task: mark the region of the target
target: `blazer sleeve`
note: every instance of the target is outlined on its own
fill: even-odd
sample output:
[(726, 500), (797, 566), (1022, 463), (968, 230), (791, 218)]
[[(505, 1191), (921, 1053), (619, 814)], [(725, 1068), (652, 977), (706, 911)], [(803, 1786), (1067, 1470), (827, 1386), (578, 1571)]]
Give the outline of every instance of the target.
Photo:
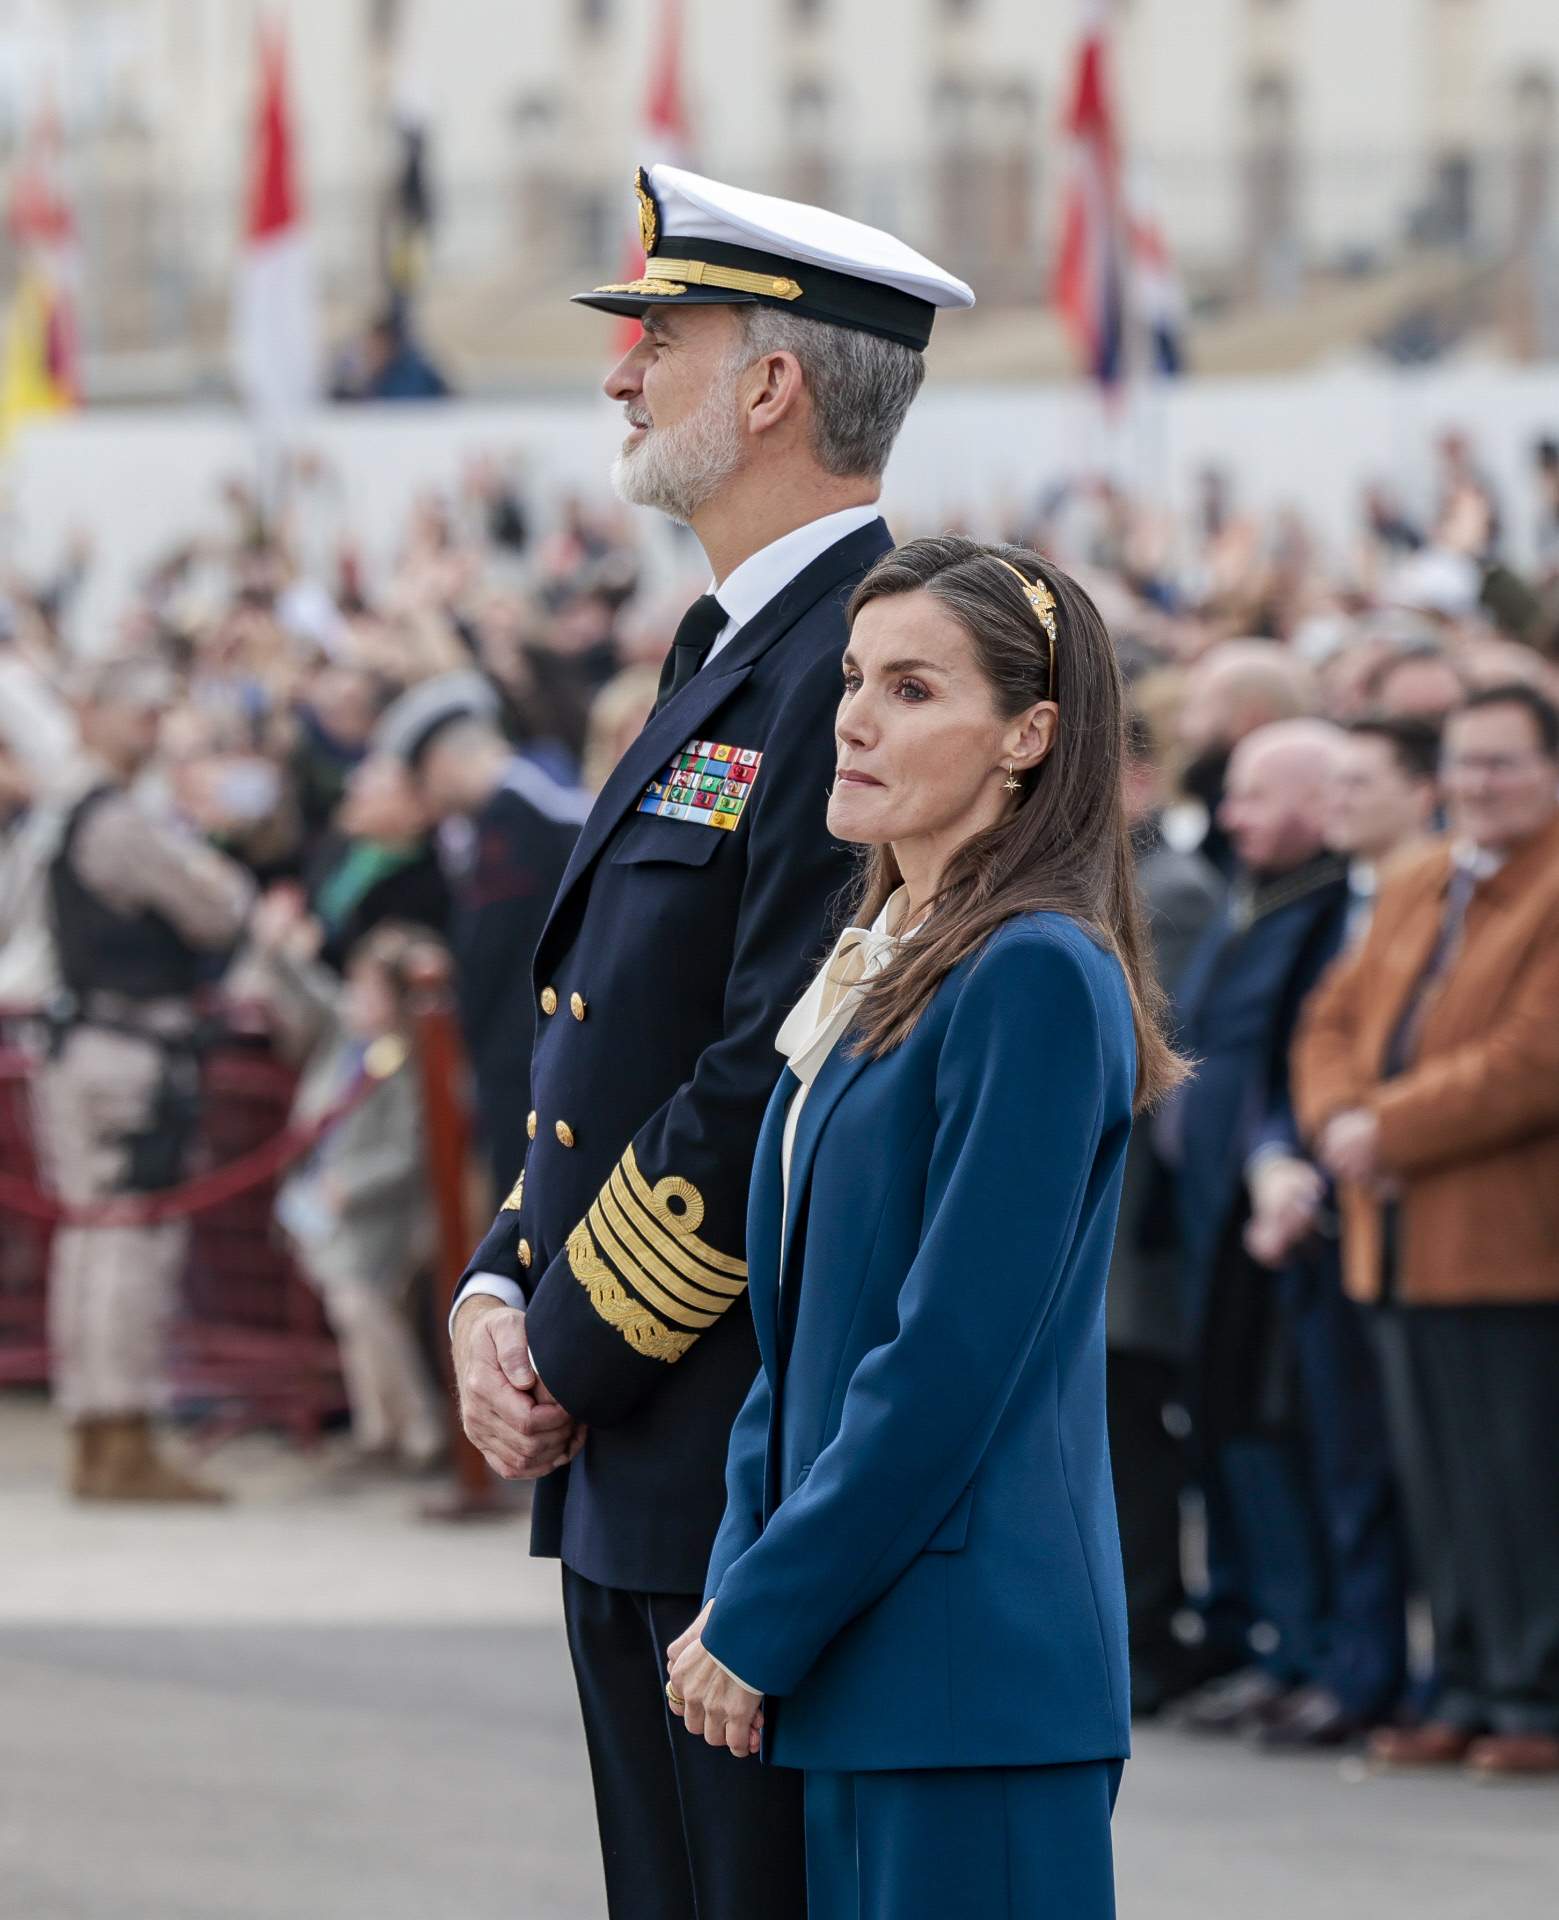
[(761, 1122), (781, 1065), (774, 1034), (816, 961), (831, 904), (851, 872), (850, 855), (826, 833), (826, 798), (834, 761), (832, 716), (838, 700), (839, 665), (830, 651), (803, 674), (774, 720), (747, 825), (750, 835), (720, 1039), (700, 1054), (691, 1077), (639, 1128), (596, 1200), (530, 1293), (527, 1324), (532, 1354), (548, 1389), (575, 1417), (602, 1428), (623, 1420), (668, 1378), (668, 1372), (730, 1311), (746, 1312), (745, 1220), (752, 1164)]
[(783, 1696), (797, 1687), (842, 1628), (883, 1594), (909, 1567), (974, 1475), (1033, 1349), (1053, 1316), (1100, 1142), (1107, 1077), (1101, 1019), (1081, 957), (1054, 935), (1026, 929), (998, 936), (963, 984), (946, 1034), (937, 1078), (937, 1118), (920, 1246), (900, 1289), (897, 1334), (862, 1360), (846, 1389), (839, 1426), (800, 1488), (781, 1504), (758, 1539), (721, 1576), (703, 1643), (719, 1662), (768, 1695)]
[(732, 1429), (726, 1472), (727, 1506), (712, 1551), (705, 1589), (705, 1601), (713, 1597), (727, 1568), (756, 1543), (761, 1534), (768, 1437), (773, 1408), (772, 1391), (766, 1372), (761, 1367)]
[(1487, 1035), (1422, 1059), (1405, 1073), (1376, 1086), (1367, 1102), (1378, 1118), (1380, 1160), (1387, 1173), (1418, 1174), (1450, 1162), (1496, 1153), (1559, 1123), (1559, 911), (1551, 911), (1533, 939), (1530, 961), (1518, 985), (1492, 1012)]

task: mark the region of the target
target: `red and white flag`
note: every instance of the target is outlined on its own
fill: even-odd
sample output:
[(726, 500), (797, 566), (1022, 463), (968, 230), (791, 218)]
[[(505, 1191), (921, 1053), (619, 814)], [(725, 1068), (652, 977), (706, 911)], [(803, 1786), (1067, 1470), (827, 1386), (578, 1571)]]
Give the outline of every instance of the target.
[(1120, 145), (1111, 84), (1108, 0), (1085, 0), (1083, 28), (1066, 121), (1070, 150), (1069, 175), (1053, 295), (1085, 368), (1102, 387), (1114, 388), (1125, 372), (1126, 281), (1129, 239), (1121, 167)]
[[(692, 143), (683, 82), (683, 0), (663, 0), (657, 40), (650, 66), (650, 80), (633, 160), (647, 170), (657, 163), (688, 167), (692, 161)], [(645, 261), (636, 212), (630, 232), (625, 235), (622, 281), (629, 282), (642, 276)], [(639, 336), (639, 322), (625, 315), (618, 328), (618, 350), (627, 352)]]
[(246, 228), (234, 292), (231, 343), (235, 378), (242, 397), (256, 416), (273, 423), (299, 412), (316, 399), (320, 389), (320, 337), (311, 263), (299, 191), (285, 46), (279, 27), (262, 29), (258, 105), (251, 161)]

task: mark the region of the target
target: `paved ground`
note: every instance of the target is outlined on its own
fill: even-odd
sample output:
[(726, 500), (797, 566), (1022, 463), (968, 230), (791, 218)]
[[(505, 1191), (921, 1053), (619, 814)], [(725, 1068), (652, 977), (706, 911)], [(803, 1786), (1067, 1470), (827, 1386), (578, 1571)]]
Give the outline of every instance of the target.
[[(556, 1614), (554, 1571), (526, 1561), (519, 1527), (439, 1530), (408, 1519), (406, 1496), (389, 1490), (351, 1498), (331, 1489), (325, 1472), (258, 1441), (234, 1444), (215, 1463), (246, 1496), (222, 1514), (109, 1516), (67, 1509), (53, 1494), (54, 1438), (37, 1403), (0, 1398), (0, 1920), (599, 1920), (602, 1913), (579, 1731)], [(1149, 1729), (1129, 1770), (1116, 1823), (1122, 1920), (1550, 1920), (1559, 1908), (1559, 1790), (1370, 1778), (1352, 1761), (1279, 1762)]]

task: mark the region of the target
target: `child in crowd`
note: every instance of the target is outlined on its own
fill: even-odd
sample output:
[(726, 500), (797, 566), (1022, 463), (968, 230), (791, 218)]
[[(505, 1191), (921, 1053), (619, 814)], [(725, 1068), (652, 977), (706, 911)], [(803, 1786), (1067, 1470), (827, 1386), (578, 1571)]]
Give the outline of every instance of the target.
[(254, 910), (245, 985), (257, 985), (277, 1022), (282, 1050), (303, 1064), (291, 1118), (295, 1125), (311, 1125), (368, 1070), (373, 1087), (287, 1176), (277, 1196), (276, 1217), (302, 1273), (319, 1292), (338, 1341), (356, 1448), (363, 1460), (427, 1468), (441, 1456), (447, 1440), (445, 1410), (412, 1331), (408, 1309), (418, 1275), (432, 1255), (433, 1223), (424, 1163), (420, 1090), (409, 1057), (409, 967), (431, 938), (420, 930), (385, 921), (363, 936), (348, 954), (344, 982), (317, 960), (321, 934), (295, 888), (277, 887)]

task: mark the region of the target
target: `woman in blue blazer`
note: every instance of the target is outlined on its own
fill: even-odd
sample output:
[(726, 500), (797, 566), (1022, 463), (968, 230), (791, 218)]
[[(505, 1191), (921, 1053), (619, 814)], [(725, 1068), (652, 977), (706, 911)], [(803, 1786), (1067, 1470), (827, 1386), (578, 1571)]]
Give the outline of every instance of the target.
[(1126, 1615), (1106, 1437), (1104, 1292), (1131, 1116), (1179, 1077), (1145, 952), (1120, 791), (1123, 687), (1099, 614), (1076, 584), (1028, 552), (942, 537), (885, 555), (854, 596), (829, 829), (870, 849), (856, 919), (779, 1035), (784, 1070), (758, 1145), (749, 1213), (750, 1296), (763, 1365), (731, 1438), (727, 1512), (712, 1556), (704, 1612), (669, 1652), (668, 1698), (692, 1735), (805, 1772), (809, 1920), (915, 1920), (926, 1914), (1097, 1920), (1114, 1912), (1109, 1820), (1128, 1743)]

